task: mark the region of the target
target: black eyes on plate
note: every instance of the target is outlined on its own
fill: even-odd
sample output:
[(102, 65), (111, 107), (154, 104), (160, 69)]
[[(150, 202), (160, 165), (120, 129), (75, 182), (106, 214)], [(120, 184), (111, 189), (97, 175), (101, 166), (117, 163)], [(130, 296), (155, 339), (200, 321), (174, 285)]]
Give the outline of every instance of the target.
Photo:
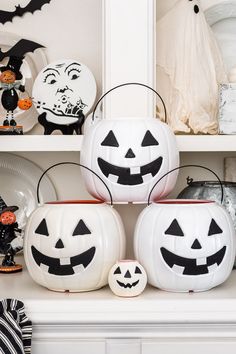
[[(119, 144), (112, 130), (111, 129), (101, 144), (102, 146), (119, 147)], [(156, 140), (149, 130), (145, 133), (145, 135), (141, 144), (142, 147), (159, 145), (158, 141)]]
[[(76, 227), (75, 228), (73, 233), (72, 236), (77, 236), (91, 234), (91, 232), (86, 225), (82, 219), (80, 219)], [(49, 234), (47, 224), (45, 219), (43, 219), (40, 223), (38, 227), (36, 228), (35, 233), (41, 235), (45, 236), (49, 236)]]
[[(167, 230), (165, 232), (166, 235), (176, 236), (183, 237), (184, 235), (184, 234), (177, 220), (175, 218), (171, 223)], [(219, 234), (220, 234), (223, 232), (214, 219), (212, 217), (211, 222), (209, 227), (208, 236)]]

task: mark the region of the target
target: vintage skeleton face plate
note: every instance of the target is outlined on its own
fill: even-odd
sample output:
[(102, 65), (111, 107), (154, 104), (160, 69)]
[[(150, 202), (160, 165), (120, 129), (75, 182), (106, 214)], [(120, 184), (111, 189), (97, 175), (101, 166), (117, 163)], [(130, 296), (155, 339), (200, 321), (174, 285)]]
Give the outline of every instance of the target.
[(88, 68), (83, 64), (75, 60), (62, 59), (48, 65), (38, 74), (33, 87), (33, 95), (36, 107), (39, 113), (47, 113), (46, 118), (48, 122), (65, 125), (75, 123), (79, 116), (83, 113), (83, 115), (87, 114), (93, 105), (96, 95), (96, 84), (94, 76)]
[[(121, 221), (117, 213), (106, 204), (97, 204), (51, 204), (45, 205), (37, 209), (31, 216), (27, 225), (25, 239), (25, 255), (26, 261), (30, 274), (36, 282), (53, 290), (86, 291), (101, 287), (106, 284), (109, 270), (114, 261), (124, 253), (124, 233)], [(104, 217), (106, 220), (106, 228), (103, 222)]]
[(109, 285), (114, 294), (120, 296), (125, 297), (129, 297), (136, 296), (142, 293), (146, 286), (147, 282), (147, 276), (145, 270), (140, 263), (134, 260), (123, 260), (116, 263), (110, 270), (108, 279)]
[(201, 291), (209, 289), (225, 281), (229, 275), (233, 266), (235, 251), (235, 237), (232, 222), (229, 215), (224, 209), (213, 202), (193, 201), (178, 201), (175, 202), (171, 201), (162, 201), (150, 206), (141, 214), (137, 223), (135, 234), (135, 250), (136, 256), (145, 267), (147, 271), (150, 283), (165, 290), (176, 291)]
[[(98, 121), (94, 127), (90, 127), (86, 130), (81, 153), (81, 162), (88, 166), (102, 178), (104, 179), (112, 193), (114, 200), (118, 202), (133, 201), (138, 202), (143, 202), (147, 201), (148, 193), (153, 185), (160, 177), (171, 169), (178, 166), (178, 151), (174, 136), (166, 124), (160, 122), (156, 119), (118, 118), (120, 119), (106, 119)], [(95, 180), (87, 171), (83, 171), (86, 185), (90, 193), (95, 196), (107, 200), (107, 194), (102, 191), (100, 182)], [(173, 174), (159, 183), (154, 192), (153, 198), (163, 196), (169, 193), (174, 186), (177, 174)]]

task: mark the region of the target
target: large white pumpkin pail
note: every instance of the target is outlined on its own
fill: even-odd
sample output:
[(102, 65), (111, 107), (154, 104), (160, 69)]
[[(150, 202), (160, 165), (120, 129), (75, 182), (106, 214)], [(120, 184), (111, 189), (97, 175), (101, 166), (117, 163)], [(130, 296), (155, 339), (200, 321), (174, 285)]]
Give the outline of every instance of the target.
[[(39, 284), (51, 290), (60, 291), (80, 292), (94, 290), (100, 288), (108, 283), (108, 274), (111, 267), (116, 261), (124, 257), (125, 251), (125, 239), (124, 228), (120, 216), (112, 206), (112, 196), (107, 186), (106, 187), (110, 197), (111, 206), (100, 200), (79, 200), (50, 202), (40, 206), (33, 212), (29, 218), (25, 231), (24, 246), (24, 255), (26, 264), (31, 277)], [(39, 191), (40, 183), (43, 177), (50, 169), (59, 165), (68, 164), (78, 165), (86, 169), (88, 167), (72, 162), (62, 162), (54, 165), (48, 168), (42, 175), (38, 183), (37, 194), (39, 203)]]
[[(150, 204), (150, 194), (148, 200), (148, 205), (141, 213), (138, 218), (135, 229), (134, 244), (135, 255), (137, 259), (145, 268), (148, 276), (148, 282), (154, 286), (167, 291), (180, 292), (194, 291), (195, 292), (208, 290), (224, 282), (229, 276), (232, 270), (234, 262), (236, 249), (235, 234), (232, 220), (227, 210), (215, 202), (210, 200), (187, 200), (181, 199), (160, 200)], [(201, 167), (212, 172), (219, 179), (215, 173), (206, 167), (195, 165), (179, 166), (179, 168), (188, 167)], [(223, 200), (223, 187), (222, 190), (222, 202)]]
[[(86, 125), (81, 152), (81, 163), (87, 166), (99, 175), (106, 183), (109, 188), (116, 203), (130, 202), (141, 203), (146, 202), (151, 189), (157, 180), (168, 171), (179, 165), (179, 154), (175, 137), (168, 125), (154, 117), (150, 118), (146, 117), (127, 117), (127, 116), (116, 118), (107, 117), (103, 119), (94, 119), (97, 107), (106, 95), (118, 88), (128, 85), (138, 85), (150, 89), (160, 98), (166, 114), (166, 108), (163, 100), (159, 94), (152, 88), (144, 84), (138, 83), (125, 83), (112, 88), (106, 92), (96, 103), (92, 116), (91, 123)], [(86, 187), (91, 195), (98, 199), (108, 200), (106, 191), (103, 187), (89, 170), (82, 171)], [(170, 193), (174, 187), (177, 177), (177, 171), (170, 176), (166, 176), (157, 187), (152, 195), (153, 199), (158, 198), (162, 198)]]

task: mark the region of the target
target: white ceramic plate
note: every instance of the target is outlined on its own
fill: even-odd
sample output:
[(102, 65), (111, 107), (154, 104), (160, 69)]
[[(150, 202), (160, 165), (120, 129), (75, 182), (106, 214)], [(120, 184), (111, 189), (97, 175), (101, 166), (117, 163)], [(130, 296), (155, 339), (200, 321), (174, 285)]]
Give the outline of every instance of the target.
[[(37, 185), (39, 179), (43, 172), (39, 167), (29, 160), (10, 153), (0, 153), (0, 195), (8, 206), (16, 205), (20, 208), (16, 213), (18, 223), (20, 228), (24, 228), (27, 218), (38, 205), (36, 193)], [(43, 203), (47, 201), (52, 201), (57, 199), (56, 191), (50, 179), (46, 176), (43, 177), (40, 187), (40, 202)]]
[(222, 53), (222, 54), (226, 69), (228, 73), (234, 67), (236, 67), (236, 55), (235, 57), (236, 49), (236, 42), (235, 38), (236, 28), (236, 0), (224, 0), (208, 8), (205, 12), (206, 18), (213, 31), (215, 35)]
[[(39, 48), (33, 52), (25, 54), (25, 58), (21, 68), (21, 71), (25, 80), (24, 84), (29, 95), (32, 95), (32, 89), (34, 81), (39, 72), (47, 65), (47, 61), (45, 53), (43, 48)], [(18, 125), (23, 125), (23, 133), (30, 131), (38, 121), (38, 114), (36, 110), (33, 105), (29, 110), (25, 111), (19, 109), (15, 110), (14, 115), (16, 119)], [(0, 32), (0, 47), (4, 52), (16, 44), (23, 37), (10, 33), (4, 32)], [(1, 125), (6, 116), (6, 112), (0, 104), (0, 125)], [(9, 58), (5, 58), (0, 65), (6, 65)], [(39, 43), (42, 45), (44, 43)]]

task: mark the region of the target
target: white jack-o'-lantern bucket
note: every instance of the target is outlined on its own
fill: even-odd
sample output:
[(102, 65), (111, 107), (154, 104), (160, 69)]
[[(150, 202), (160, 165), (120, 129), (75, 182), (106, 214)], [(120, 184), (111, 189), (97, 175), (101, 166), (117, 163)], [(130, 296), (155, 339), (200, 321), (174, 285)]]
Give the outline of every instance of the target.
[[(141, 213), (138, 218), (135, 229), (134, 246), (136, 259), (145, 267), (148, 277), (148, 282), (152, 285), (161, 289), (175, 292), (202, 291), (210, 289), (224, 282), (228, 277), (232, 270), (234, 262), (236, 249), (235, 234), (232, 220), (227, 210), (212, 200), (182, 200), (178, 199), (172, 200), (160, 200), (150, 204), (150, 197), (149, 195), (148, 205)], [(216, 174), (206, 167), (194, 165), (187, 165), (179, 167), (202, 167)], [(223, 188), (222, 190), (222, 201), (223, 199)]]
[[(50, 202), (40, 206), (30, 216), (26, 227), (24, 241), (24, 255), (26, 264), (31, 277), (39, 284), (55, 291), (63, 291), (78, 292), (94, 290), (100, 288), (108, 283), (108, 274), (111, 267), (115, 262), (124, 256), (125, 250), (125, 237), (123, 225), (120, 216), (112, 206), (112, 197), (107, 187), (110, 197), (111, 206), (99, 200), (62, 201)], [(87, 168), (86, 166), (71, 162), (66, 162), (53, 165), (44, 172), (39, 181), (37, 191), (38, 202), (39, 200), (39, 187), (43, 176), (53, 167), (63, 164), (72, 164)]]
[[(132, 202), (139, 203), (146, 202), (150, 191), (154, 184), (163, 174), (179, 165), (179, 154), (175, 137), (173, 133), (166, 123), (161, 122), (156, 118), (150, 118), (144, 117), (138, 118), (126, 117), (99, 119), (94, 119), (95, 112), (99, 104), (106, 95), (117, 88), (128, 85), (138, 85), (143, 86), (151, 90), (160, 98), (166, 112), (165, 104), (161, 97), (155, 90), (148, 86), (140, 83), (125, 83), (111, 89), (100, 98), (95, 106), (92, 116), (91, 124), (86, 126), (81, 152), (81, 163), (89, 167), (101, 177), (106, 183), (112, 194), (114, 202)], [(105, 190), (88, 170), (83, 170), (82, 173), (84, 177), (86, 187), (91, 195), (97, 198), (107, 200), (107, 194)], [(177, 172), (163, 179), (153, 193), (152, 198), (162, 198), (170, 193), (170, 191), (174, 188), (177, 176)]]

